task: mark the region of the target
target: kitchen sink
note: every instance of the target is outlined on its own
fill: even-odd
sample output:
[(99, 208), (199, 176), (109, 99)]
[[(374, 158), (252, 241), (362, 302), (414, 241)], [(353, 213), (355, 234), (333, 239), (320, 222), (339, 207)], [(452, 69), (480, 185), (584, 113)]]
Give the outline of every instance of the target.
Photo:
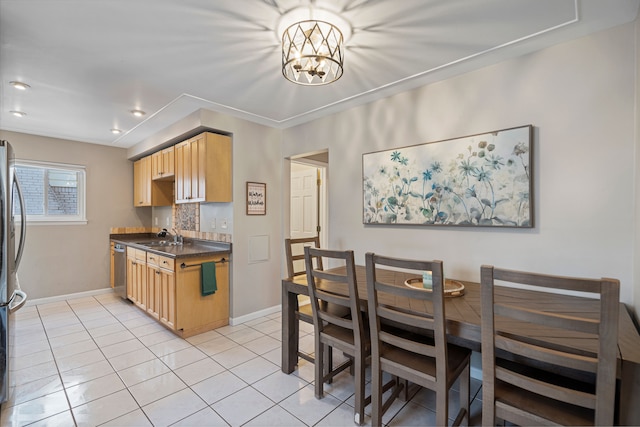
[(155, 241), (137, 242), (137, 244), (150, 247), (164, 247), (179, 246), (186, 245), (190, 244), (190, 242), (180, 243), (181, 242), (166, 241), (162, 240), (164, 241)]

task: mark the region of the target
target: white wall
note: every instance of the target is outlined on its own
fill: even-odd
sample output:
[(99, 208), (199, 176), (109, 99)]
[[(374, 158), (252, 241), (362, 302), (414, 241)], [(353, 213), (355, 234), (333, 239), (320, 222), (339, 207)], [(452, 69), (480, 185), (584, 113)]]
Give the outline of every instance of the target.
[[(442, 259), (448, 277), (478, 281), (481, 264), (558, 274), (596, 277), (607, 276), (621, 279), (621, 300), (633, 304), (635, 136), (634, 95), (636, 53), (634, 27), (632, 23), (391, 97), (283, 131), (283, 157), (329, 148), (329, 245), (334, 248), (355, 250), (358, 263), (364, 263), (364, 253), (372, 251), (395, 256)], [(508, 128), (528, 124), (534, 124), (534, 173), (535, 229), (462, 228), (399, 226), (363, 226), (362, 221), (362, 153)], [(282, 191), (288, 201), (288, 182), (283, 182)]]
[(38, 225), (28, 224), (25, 250), (19, 272), (21, 286), (31, 299), (70, 294), (109, 287), (110, 262), (109, 233), (111, 227), (122, 226), (140, 226), (149, 221), (150, 208), (133, 208), (133, 168), (125, 149), (5, 131), (0, 131), (0, 138), (8, 140), (12, 145), (17, 159), (86, 165), (86, 212), (88, 223), (84, 225)]

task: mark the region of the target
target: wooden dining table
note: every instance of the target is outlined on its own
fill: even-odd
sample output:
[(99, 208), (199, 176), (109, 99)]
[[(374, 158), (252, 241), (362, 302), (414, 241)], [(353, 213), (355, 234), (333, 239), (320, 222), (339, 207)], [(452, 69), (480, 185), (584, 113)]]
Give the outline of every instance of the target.
[[(640, 336), (625, 305), (620, 302), (618, 344), (618, 393), (616, 406), (617, 422), (621, 425), (640, 425)], [(465, 287), (463, 296), (445, 298), (445, 309), (447, 320), (447, 334), (449, 342), (477, 351), (481, 350), (480, 316), (481, 310), (480, 283), (459, 280)], [(282, 279), (282, 371), (288, 374), (294, 371), (298, 360), (297, 356), (299, 333), (296, 317), (297, 301), (298, 295), (309, 295), (306, 275)], [(496, 290), (496, 301), (525, 300), (532, 308), (566, 314), (577, 313), (597, 317), (599, 308), (599, 300), (566, 294), (532, 292), (524, 289), (501, 287)], [(597, 341), (594, 337), (575, 332), (553, 329), (546, 327), (511, 323), (507, 325), (499, 325), (508, 331), (533, 338), (537, 338), (582, 350), (592, 352), (597, 350)], [(405, 272), (377, 269), (378, 280), (404, 286), (406, 281), (416, 276)], [(366, 270), (364, 266), (356, 266), (356, 277), (362, 309), (366, 309), (367, 302)], [(397, 306), (429, 311), (429, 306), (407, 298), (399, 298), (393, 301), (386, 301)], [(345, 269), (341, 267), (332, 270), (339, 272)]]

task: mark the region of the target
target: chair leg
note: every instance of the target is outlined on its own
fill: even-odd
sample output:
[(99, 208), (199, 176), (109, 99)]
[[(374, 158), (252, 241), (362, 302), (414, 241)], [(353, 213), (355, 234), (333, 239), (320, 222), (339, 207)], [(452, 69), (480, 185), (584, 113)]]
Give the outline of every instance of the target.
[[(322, 347), (324, 347), (324, 372), (327, 374), (331, 373), (333, 369), (333, 347), (326, 345)], [(333, 381), (333, 377), (331, 377), (326, 381), (330, 385)]]
[(372, 427), (380, 427), (382, 424), (382, 408), (383, 404), (382, 397), (382, 373), (379, 364), (372, 362), (372, 375), (371, 390), (372, 410), (371, 423)]
[(468, 426), (470, 422), (470, 364), (467, 364), (464, 370), (460, 376), (460, 387), (459, 394), (461, 412), (463, 409), (465, 412), (464, 417), (460, 425), (464, 426)]
[(361, 358), (355, 357), (354, 359), (355, 371), (355, 410), (355, 416), (354, 420), (357, 425), (364, 425), (365, 415), (364, 409), (365, 405), (365, 398), (364, 394), (365, 390), (365, 363)]
[(398, 382), (398, 386), (400, 386), (400, 381), (402, 381), (403, 393), (402, 401), (408, 402), (410, 397), (409, 394), (409, 387), (410, 383), (409, 380), (400, 378), (401, 377), (395, 377)]
[(324, 364), (325, 348), (329, 347), (319, 342), (319, 339), (316, 339), (314, 373), (315, 371), (315, 397), (319, 399), (323, 398), (324, 376)]
[(448, 391), (446, 385), (440, 385), (436, 387), (436, 425), (441, 426), (448, 426)]

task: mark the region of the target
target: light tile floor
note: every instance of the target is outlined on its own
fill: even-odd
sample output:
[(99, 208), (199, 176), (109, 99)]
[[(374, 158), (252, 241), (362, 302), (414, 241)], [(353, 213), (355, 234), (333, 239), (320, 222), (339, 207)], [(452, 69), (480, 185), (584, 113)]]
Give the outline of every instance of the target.
[[(12, 361), (11, 381), (14, 386), (10, 400), (1, 407), (0, 426), (328, 426), (353, 426), (353, 380), (346, 371), (331, 384), (325, 386), (325, 397), (319, 401), (313, 395), (313, 365), (302, 360), (294, 373), (287, 375), (281, 372), (281, 321), (279, 313), (234, 326), (228, 326), (183, 340), (168, 331), (136, 307), (112, 294), (22, 308), (16, 315), (14, 343), (16, 356)], [(387, 426), (426, 426), (435, 424), (434, 395), (427, 390), (414, 388), (413, 395), (408, 401), (396, 400), (382, 420)], [(480, 382), (472, 379), (472, 425), (480, 425)], [(313, 326), (301, 324), (301, 349), (313, 350)], [(451, 408), (457, 407), (457, 393), (452, 390)]]

